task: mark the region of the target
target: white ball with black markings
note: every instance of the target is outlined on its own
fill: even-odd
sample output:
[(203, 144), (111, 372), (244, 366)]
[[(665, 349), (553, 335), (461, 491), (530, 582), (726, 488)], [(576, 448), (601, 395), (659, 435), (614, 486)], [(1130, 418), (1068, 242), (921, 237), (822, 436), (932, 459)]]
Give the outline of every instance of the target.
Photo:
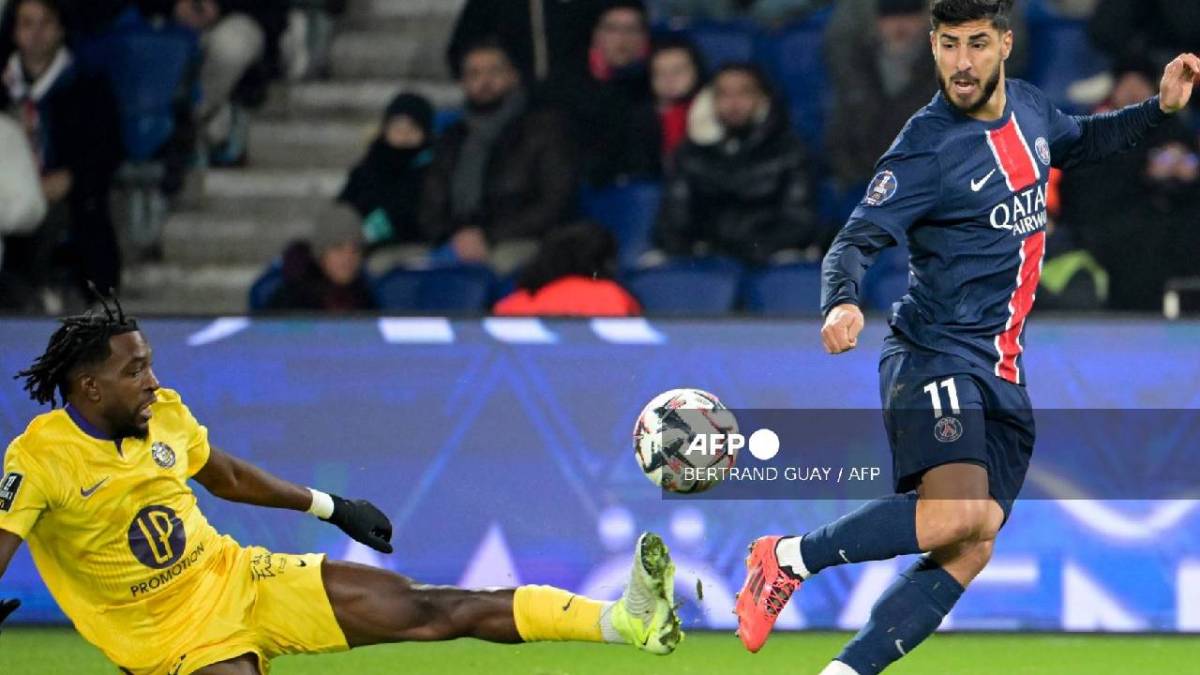
[[(736, 462), (736, 449), (729, 449), (728, 436), (738, 434), (738, 425), (733, 413), (713, 394), (699, 389), (682, 388), (668, 391), (656, 396), (641, 410), (634, 427), (634, 451), (639, 467), (651, 482), (668, 491), (680, 493), (698, 493), (709, 489), (718, 483)], [(706, 437), (696, 442), (700, 434)]]

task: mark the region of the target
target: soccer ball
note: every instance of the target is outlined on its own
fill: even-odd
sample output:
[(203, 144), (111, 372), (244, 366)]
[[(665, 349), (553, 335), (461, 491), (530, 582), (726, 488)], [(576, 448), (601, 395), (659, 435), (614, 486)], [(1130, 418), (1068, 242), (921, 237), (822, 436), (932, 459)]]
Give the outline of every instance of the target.
[[(640, 468), (650, 481), (668, 491), (680, 493), (696, 493), (705, 491), (717, 484), (726, 471), (735, 465), (737, 449), (729, 450), (726, 443), (710, 443), (711, 439), (737, 433), (738, 425), (733, 413), (713, 394), (697, 389), (674, 389), (658, 395), (647, 404), (638, 417), (634, 429), (634, 452)], [(697, 435), (706, 435), (702, 443), (697, 443)]]

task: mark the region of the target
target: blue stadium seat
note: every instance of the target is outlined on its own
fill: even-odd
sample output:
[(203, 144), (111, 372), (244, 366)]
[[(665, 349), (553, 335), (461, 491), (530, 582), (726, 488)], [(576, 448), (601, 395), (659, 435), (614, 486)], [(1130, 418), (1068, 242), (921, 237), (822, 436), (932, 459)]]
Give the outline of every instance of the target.
[(263, 311), (267, 306), (271, 298), (283, 284), (282, 267), (280, 261), (276, 260), (254, 281), (249, 291), (248, 302), (251, 312)]
[(492, 272), (488, 268), (477, 266), (454, 266), (424, 270), (397, 268), (387, 273), (374, 284), (375, 297), (383, 310), (439, 312), (450, 313), (456, 312), (471, 313), (482, 311), (487, 308), (490, 290), (494, 280)]
[(582, 210), (586, 216), (609, 229), (618, 240), (618, 260), (621, 267), (633, 267), (641, 255), (651, 248), (651, 242), (662, 194), (662, 186), (655, 182), (634, 182), (629, 184), (597, 189), (585, 188), (581, 196)]
[(751, 22), (727, 22), (701, 21), (689, 25), (684, 32), (689, 36), (704, 56), (708, 68), (714, 70), (728, 63), (751, 61), (754, 57), (756, 37), (758, 30)]
[(111, 83), (121, 119), (122, 139), (128, 160), (137, 162), (153, 158), (175, 131), (176, 111), (181, 102), (188, 107), (198, 101), (199, 91), (195, 78), (200, 57), (199, 41), (195, 33), (171, 23), (156, 26), (146, 22), (136, 10), (132, 9), (121, 15), (107, 31), (81, 45), (77, 52), (81, 68), (106, 75)]
[(722, 260), (682, 260), (668, 263), (659, 267), (631, 272), (624, 277), (623, 283), (638, 299), (647, 314), (665, 316), (717, 315), (733, 311), (742, 272), (738, 264)]
[(448, 128), (462, 119), (464, 110), (456, 108), (449, 109), (438, 109), (435, 113), (433, 126), (435, 135), (440, 135)]
[(744, 281), (741, 294), (743, 308), (749, 312), (774, 315), (811, 315), (820, 313), (820, 294), (821, 278), (820, 265), (814, 262), (770, 267), (749, 274)]
[(1057, 106), (1070, 113), (1086, 112), (1070, 102), (1067, 96), (1067, 90), (1072, 83), (1096, 75), (1109, 69), (1112, 62), (1093, 46), (1087, 33), (1087, 20), (1062, 17), (1044, 3), (1033, 2), (1027, 12), (1030, 46), (1028, 79), (1044, 91)]
[(831, 98), (824, 53), (824, 32), (832, 10), (826, 8), (773, 34), (762, 35), (757, 47), (759, 58), (776, 84), (782, 88), (788, 103), (793, 126), (813, 149), (821, 147), (824, 132), (825, 114)]

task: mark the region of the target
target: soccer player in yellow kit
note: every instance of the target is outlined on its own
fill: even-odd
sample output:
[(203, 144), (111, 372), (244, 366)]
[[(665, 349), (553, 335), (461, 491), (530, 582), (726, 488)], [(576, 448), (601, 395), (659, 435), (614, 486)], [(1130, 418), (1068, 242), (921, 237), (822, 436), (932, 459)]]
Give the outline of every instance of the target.
[[(673, 566), (661, 538), (648, 533), (639, 538), (629, 582), (621, 599), (607, 604), (544, 585), (482, 591), (420, 585), (388, 571), (326, 559), (320, 554), (290, 555), (244, 546), (214, 530), (199, 510), (188, 480), (193, 479), (218, 498), (261, 506), (306, 511), (341, 528), (350, 538), (390, 554), (391, 525), (385, 515), (367, 501), (351, 501), (288, 482), (210, 446), (206, 428), (195, 420), (176, 392), (161, 387), (152, 370), (152, 351), (133, 320), (105, 305), (104, 310), (64, 319), (44, 354), (20, 375), (34, 400), (52, 405), (52, 411), (37, 416), (7, 449), (0, 481), (0, 576), (22, 541), (27, 541), (37, 568), (55, 598), (80, 633), (126, 674), (266, 674), (271, 657), (283, 654), (329, 652), (384, 642), (447, 640), (466, 636), (503, 643), (555, 640), (628, 643), (658, 655), (672, 652), (682, 636), (673, 605)], [(14, 600), (0, 600), (0, 623), (20, 604)]]

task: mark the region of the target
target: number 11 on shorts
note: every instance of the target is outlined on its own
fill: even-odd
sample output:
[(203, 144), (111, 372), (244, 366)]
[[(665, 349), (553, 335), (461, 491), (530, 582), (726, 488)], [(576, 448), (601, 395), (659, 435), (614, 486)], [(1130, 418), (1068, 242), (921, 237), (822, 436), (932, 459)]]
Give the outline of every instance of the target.
[(943, 414), (943, 409), (938, 389), (939, 386), (946, 390), (950, 406), (951, 413), (955, 415), (960, 414), (960, 410), (956, 387), (954, 379), (951, 377), (939, 382), (931, 382), (922, 389), (928, 393), (931, 399), (934, 417), (939, 419)]

